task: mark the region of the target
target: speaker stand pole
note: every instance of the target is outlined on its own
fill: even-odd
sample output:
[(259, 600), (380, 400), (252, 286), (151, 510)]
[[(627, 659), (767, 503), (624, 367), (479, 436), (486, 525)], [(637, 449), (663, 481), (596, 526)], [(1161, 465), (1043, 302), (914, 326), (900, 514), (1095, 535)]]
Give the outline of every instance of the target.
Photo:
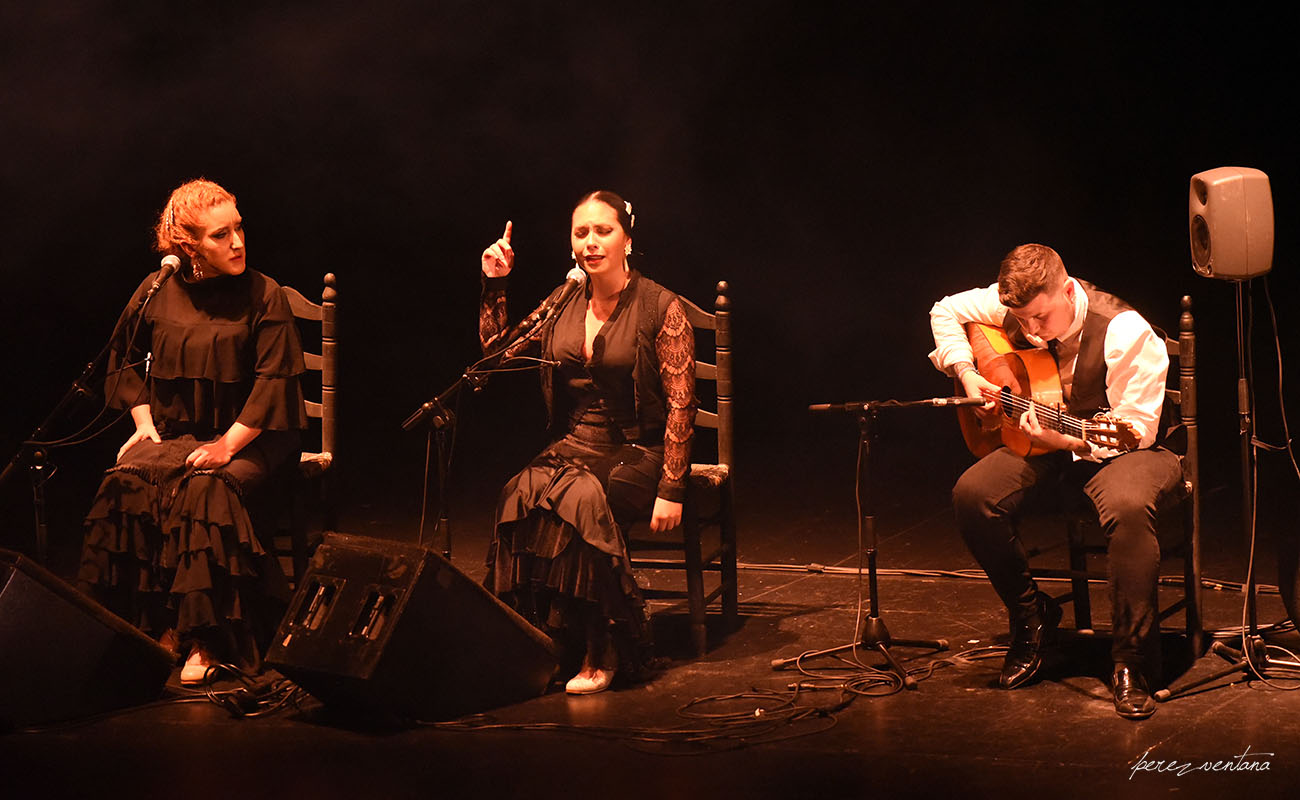
[(1155, 699), (1162, 702), (1176, 698), (1235, 673), (1240, 673), (1243, 678), (1254, 676), (1266, 680), (1269, 668), (1300, 670), (1300, 663), (1272, 659), (1268, 654), (1268, 645), (1259, 631), (1255, 569), (1255, 546), (1254, 489), (1255, 467), (1252, 390), (1246, 366), (1248, 358), (1245, 323), (1245, 286), (1248, 280), (1235, 280), (1238, 376), (1237, 385), (1242, 478), (1242, 530), (1250, 553), (1245, 590), (1247, 624), (1241, 634), (1241, 646), (1236, 649), (1218, 641), (1211, 644), (1211, 651), (1232, 663), (1209, 675), (1181, 687), (1158, 690), (1154, 695)]
[[(1245, 326), (1244, 297), (1244, 281), (1234, 281), (1235, 295), (1237, 357), (1238, 368), (1237, 385), (1241, 474), (1241, 515), (1243, 540), (1249, 545), (1253, 535), (1253, 512), (1252, 481), (1254, 464), (1253, 439), (1252, 396), (1249, 376), (1246, 370), (1247, 350)], [(1256, 625), (1253, 616), (1250, 625)]]

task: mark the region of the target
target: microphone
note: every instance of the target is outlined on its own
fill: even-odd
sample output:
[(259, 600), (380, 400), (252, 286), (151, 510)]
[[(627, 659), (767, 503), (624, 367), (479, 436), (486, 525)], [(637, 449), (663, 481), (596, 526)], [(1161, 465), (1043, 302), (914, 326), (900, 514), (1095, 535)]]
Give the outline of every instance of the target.
[(555, 309), (564, 305), (580, 290), (587, 278), (587, 274), (580, 268), (574, 267), (567, 273), (565, 283), (551, 294), (533, 311), (505, 334), (495, 337), (490, 344), (490, 348), (502, 342), (512, 342), (527, 333), (552, 314)]
[(168, 279), (179, 270), (181, 263), (179, 257), (175, 255), (170, 254), (162, 258), (158, 275), (152, 283), (144, 299), (144, 303), (147, 303)]
[(812, 412), (846, 412), (867, 411), (879, 406), (881, 402), (875, 401), (866, 401), (862, 402), (830, 403), (810, 404), (807, 409)]
[(975, 398), (963, 396), (955, 396), (953, 397), (946, 397), (932, 398), (916, 402), (921, 405), (942, 406), (983, 406), (987, 401), (982, 398)]

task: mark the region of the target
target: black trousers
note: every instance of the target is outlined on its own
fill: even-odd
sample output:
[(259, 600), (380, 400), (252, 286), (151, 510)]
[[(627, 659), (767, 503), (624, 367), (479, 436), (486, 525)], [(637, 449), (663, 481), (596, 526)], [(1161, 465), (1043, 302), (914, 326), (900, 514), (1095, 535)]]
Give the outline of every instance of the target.
[(1162, 495), (1176, 491), (1183, 478), (1177, 455), (1162, 448), (1135, 450), (1100, 463), (1074, 459), (1066, 451), (1024, 458), (1002, 447), (977, 462), (960, 477), (952, 493), (960, 533), (1013, 617), (1033, 611), (1036, 586), (1030, 575), (1026, 553), (1017, 533), (1017, 521), (1026, 501), (1041, 493), (1079, 488), (1095, 507), (1107, 540), (1109, 581), (1113, 632), (1112, 654), (1114, 661), (1142, 667), (1158, 625), (1156, 593), (1159, 573), (1160, 549), (1156, 534), (1156, 511)]

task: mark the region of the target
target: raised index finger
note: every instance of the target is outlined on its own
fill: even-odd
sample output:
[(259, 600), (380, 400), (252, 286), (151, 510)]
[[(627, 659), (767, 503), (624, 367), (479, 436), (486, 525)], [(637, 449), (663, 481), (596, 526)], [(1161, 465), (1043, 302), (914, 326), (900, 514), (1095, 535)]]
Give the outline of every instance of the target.
[(504, 231), (503, 236), (504, 241), (508, 244), (510, 243), (512, 228), (512, 221), (507, 221)]

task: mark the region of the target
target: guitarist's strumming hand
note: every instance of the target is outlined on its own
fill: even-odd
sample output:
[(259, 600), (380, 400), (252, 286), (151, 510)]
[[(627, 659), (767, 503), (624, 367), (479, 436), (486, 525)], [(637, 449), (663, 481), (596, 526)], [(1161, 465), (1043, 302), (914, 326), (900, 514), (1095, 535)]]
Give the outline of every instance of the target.
[(1090, 452), (1090, 446), (1081, 439), (1053, 430), (1043, 428), (1037, 418), (1033, 404), (1020, 416), (1019, 425), (1019, 430), (1037, 444), (1053, 450), (1067, 450), (1082, 454)]

